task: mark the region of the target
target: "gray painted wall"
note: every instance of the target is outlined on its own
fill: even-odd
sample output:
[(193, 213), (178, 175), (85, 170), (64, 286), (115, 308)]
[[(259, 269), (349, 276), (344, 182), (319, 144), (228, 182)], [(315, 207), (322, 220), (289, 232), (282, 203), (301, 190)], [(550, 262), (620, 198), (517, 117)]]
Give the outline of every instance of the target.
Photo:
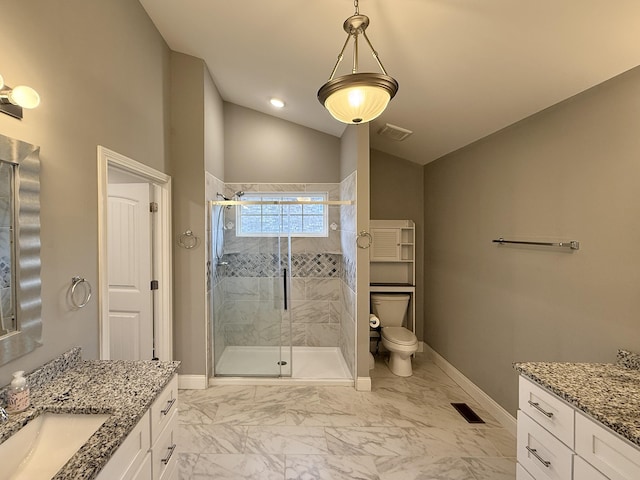
[[(515, 361), (613, 362), (618, 347), (640, 352), (640, 274), (640, 189), (640, 68), (635, 69), (439, 160), (425, 166), (425, 339), (434, 349), (513, 414), (517, 407), (517, 377), (510, 364)], [(580, 240), (581, 250), (571, 253), (550, 248), (500, 247), (490, 242), (499, 236), (536, 240)]]
[[(173, 179), (173, 227), (174, 235), (190, 230), (202, 240), (205, 236), (206, 225), (205, 194), (205, 88), (208, 71), (202, 59), (172, 51), (171, 58), (172, 85), (171, 110), (171, 126), (172, 132), (171, 155), (172, 160), (170, 173)], [(182, 362), (180, 369), (180, 374), (205, 375), (206, 371), (206, 270), (206, 243), (201, 241), (195, 249), (183, 249), (174, 241), (174, 357)]]
[[(369, 230), (370, 211), (369, 206), (370, 157), (369, 134), (369, 124), (364, 125), (348, 125), (341, 138), (341, 171), (347, 176), (357, 169), (356, 180), (356, 233)], [(369, 253), (367, 249), (356, 248), (356, 326), (356, 375), (360, 378), (369, 378), (369, 315), (370, 311), (369, 290)], [(352, 238), (351, 245), (355, 243), (356, 238)], [(349, 172), (350, 165), (356, 167)]]
[(204, 141), (205, 169), (210, 173), (220, 180), (224, 180), (225, 169), (224, 162), (224, 103), (212, 78), (206, 64), (203, 72), (204, 92), (204, 122), (205, 126), (204, 135)]
[(228, 183), (249, 183), (253, 182), (276, 183), (340, 183), (340, 139), (336, 137), (243, 107), (225, 101), (224, 108), (225, 129), (224, 136), (225, 162), (224, 181)]
[(87, 278), (97, 292), (97, 145), (102, 145), (164, 172), (168, 170), (169, 49), (138, 2), (115, 0), (104, 2), (31, 0), (27, 2), (11, 2), (11, 21), (5, 21), (0, 29), (0, 43), (3, 49), (1, 73), (9, 85), (28, 84), (40, 93), (43, 102), (36, 110), (26, 111), (22, 121), (0, 114), (0, 133), (41, 146), (41, 205), (43, 346), (34, 352), (0, 368), (0, 386), (9, 382), (11, 372), (19, 369), (32, 370), (74, 346), (82, 346), (84, 358), (98, 358), (98, 306), (95, 295), (86, 308), (73, 311), (65, 301), (71, 277), (77, 275)]
[(410, 219), (415, 222), (416, 233), (416, 334), (420, 340), (424, 340), (423, 333), (423, 304), (424, 246), (424, 191), (423, 166), (376, 150), (371, 150), (370, 159), (370, 205), (371, 219)]

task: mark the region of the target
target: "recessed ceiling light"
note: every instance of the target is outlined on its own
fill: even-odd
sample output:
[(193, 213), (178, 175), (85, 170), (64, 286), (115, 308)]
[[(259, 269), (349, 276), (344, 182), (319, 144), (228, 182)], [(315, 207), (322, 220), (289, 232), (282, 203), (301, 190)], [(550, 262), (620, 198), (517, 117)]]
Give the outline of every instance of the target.
[(283, 108), (285, 105), (284, 101), (280, 99), (276, 98), (271, 98), (270, 101), (271, 105), (277, 108)]

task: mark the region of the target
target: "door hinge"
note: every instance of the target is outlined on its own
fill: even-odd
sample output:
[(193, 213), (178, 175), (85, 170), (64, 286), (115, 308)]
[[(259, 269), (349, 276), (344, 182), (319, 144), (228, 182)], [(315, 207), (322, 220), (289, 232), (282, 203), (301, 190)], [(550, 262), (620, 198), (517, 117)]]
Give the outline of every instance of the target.
[(160, 289), (159, 288), (159, 284), (158, 280), (152, 280), (150, 286), (152, 291)]
[(150, 212), (153, 213), (157, 213), (158, 211), (158, 203), (156, 202), (150, 202)]

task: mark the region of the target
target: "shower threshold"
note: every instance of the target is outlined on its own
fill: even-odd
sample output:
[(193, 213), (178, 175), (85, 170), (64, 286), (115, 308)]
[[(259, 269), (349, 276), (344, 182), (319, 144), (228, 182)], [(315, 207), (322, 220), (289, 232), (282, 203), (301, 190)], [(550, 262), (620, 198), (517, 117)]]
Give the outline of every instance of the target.
[[(301, 385), (310, 384), (337, 385), (353, 385), (353, 380), (341, 351), (338, 347), (293, 347), (293, 363), (289, 357), (289, 347), (282, 347), (282, 356), (280, 356), (280, 347), (227, 346), (221, 356), (216, 367), (216, 377), (209, 380), (210, 385), (234, 384), (239, 385), (249, 385), (270, 384), (274, 385), (291, 384)], [(275, 376), (279, 371), (281, 376)], [(277, 364), (283, 362), (282, 366)]]

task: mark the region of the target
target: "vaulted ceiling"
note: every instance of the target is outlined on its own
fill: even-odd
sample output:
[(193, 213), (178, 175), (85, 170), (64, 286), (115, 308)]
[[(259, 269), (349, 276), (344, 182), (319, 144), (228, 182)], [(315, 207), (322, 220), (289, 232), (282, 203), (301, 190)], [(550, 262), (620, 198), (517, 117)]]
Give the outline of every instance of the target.
[[(371, 123), (371, 147), (424, 165), (429, 162), (630, 69), (640, 65), (640, 1), (629, 0), (360, 0), (360, 12), (372, 20), (367, 32), (389, 74), (399, 81), (399, 91), (383, 115)], [(172, 50), (203, 58), (224, 100), (340, 137), (345, 127), (332, 118), (316, 99), (317, 90), (327, 79), (346, 37), (341, 23), (354, 12), (353, 0), (179, 0), (139, 0)], [(400, 143), (376, 134), (387, 123), (411, 130), (415, 133)], [(361, 45), (361, 71), (379, 71), (369, 56), (369, 50)], [(268, 101), (273, 95), (286, 101), (286, 108), (275, 111)], [(339, 73), (347, 73), (352, 58), (348, 54)]]

